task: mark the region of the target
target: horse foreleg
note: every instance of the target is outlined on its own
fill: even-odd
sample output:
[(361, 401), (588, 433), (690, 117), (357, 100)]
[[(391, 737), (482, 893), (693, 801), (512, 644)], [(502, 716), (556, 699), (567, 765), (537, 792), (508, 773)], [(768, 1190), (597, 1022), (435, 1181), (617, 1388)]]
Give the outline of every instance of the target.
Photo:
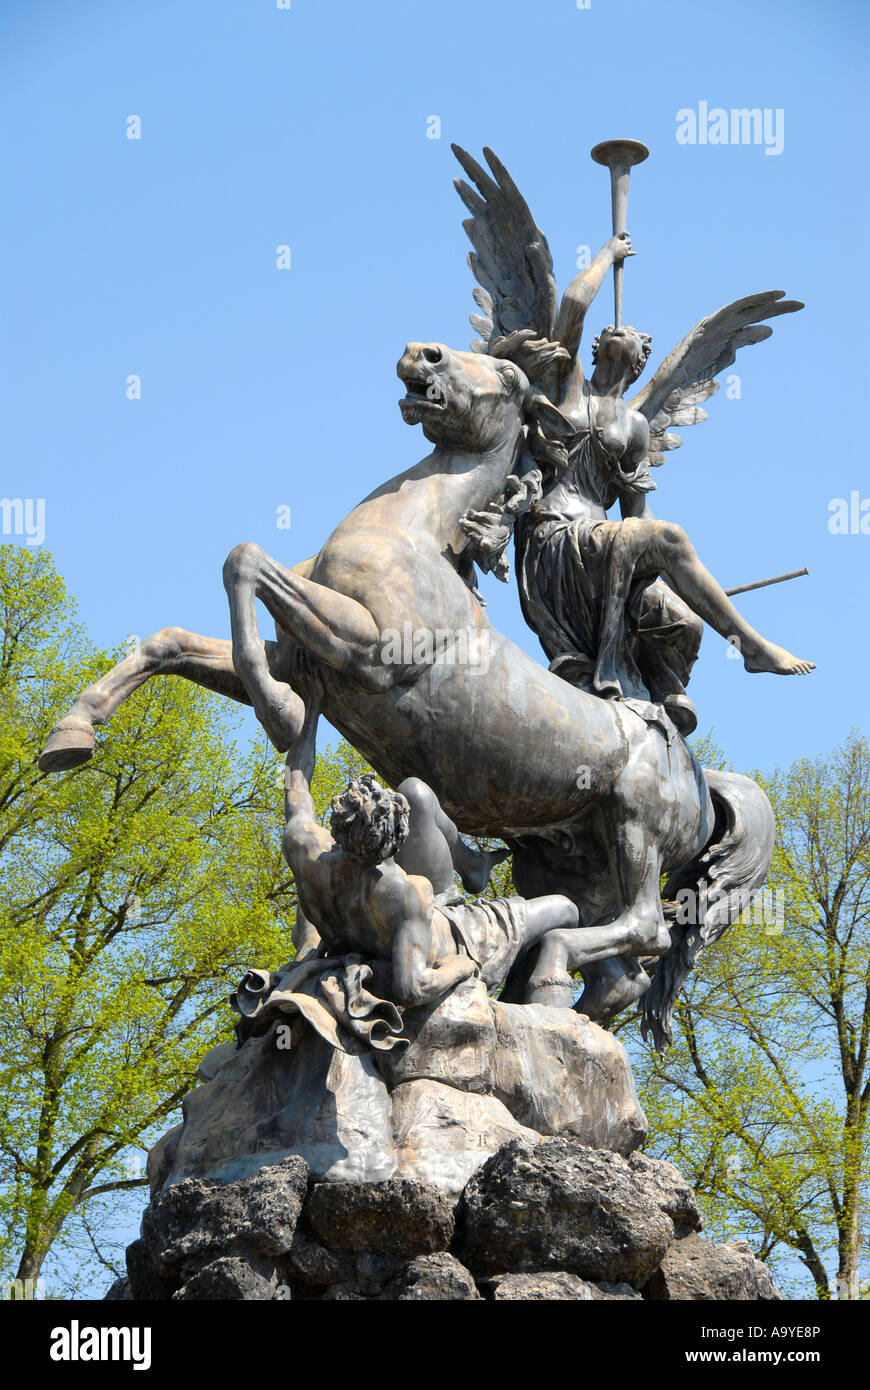
[[(95, 726), (105, 724), (130, 694), (155, 675), (177, 675), (242, 703), (251, 703), (248, 694), (233, 667), (231, 642), (209, 638), (177, 628), (167, 628), (147, 638), (135, 651), (80, 694), (69, 711), (53, 729), (38, 762), (41, 771), (65, 771), (85, 763), (92, 756), (95, 740)], [(267, 643), (263, 660), (276, 662), (277, 644)]]
[(230, 605), (234, 663), (262, 725), (278, 751), (285, 751), (297, 741), (305, 719), (305, 704), (287, 683), (273, 679), (258, 636), (255, 600), (260, 598), (279, 626), (314, 657), (374, 688), (384, 688), (395, 680), (397, 673), (379, 662), (380, 632), (369, 610), (352, 598), (307, 578), (299, 569), (286, 569), (254, 543), (236, 546), (225, 563), (223, 577)]

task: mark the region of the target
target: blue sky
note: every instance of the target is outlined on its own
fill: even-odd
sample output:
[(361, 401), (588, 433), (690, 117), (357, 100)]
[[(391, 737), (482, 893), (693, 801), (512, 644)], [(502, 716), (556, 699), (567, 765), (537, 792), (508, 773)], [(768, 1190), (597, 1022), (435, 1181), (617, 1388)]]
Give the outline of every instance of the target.
[[(0, 120), (8, 136), (1, 156), (7, 213), (0, 235), (5, 330), (0, 367), (3, 495), (46, 499), (46, 540), (95, 641), (108, 647), (171, 623), (219, 636), (229, 633), (220, 566), (234, 543), (253, 539), (290, 565), (311, 554), (360, 496), (428, 451), (421, 434), (400, 421), (395, 364), (408, 338), (467, 346), (471, 288), (450, 140), (477, 152), (490, 143), (512, 172), (549, 240), (561, 289), (576, 272), (577, 246), (599, 247), (610, 232), (607, 174), (588, 159), (592, 144), (622, 134), (645, 140), (652, 155), (633, 175), (628, 223), (638, 255), (626, 267), (625, 318), (653, 335), (652, 368), (702, 315), (757, 289), (782, 288), (808, 306), (739, 358), (740, 399), (720, 394), (657, 476), (654, 511), (685, 526), (705, 562), (727, 587), (806, 565), (811, 577), (739, 599), (742, 611), (764, 634), (819, 663), (810, 678), (748, 677), (717, 634), (707, 633), (691, 688), (701, 721), (738, 768), (763, 768), (828, 749), (854, 725), (866, 728), (868, 535), (829, 532), (831, 499), (870, 496), (863, 412), (868, 393), (866, 7), (855, 0), (732, 0), (726, 5), (632, 0), (440, 0), (436, 3), (295, 0), (283, 11), (271, 0), (27, 0), (5, 0), (0, 18)], [(677, 143), (677, 111), (701, 104), (782, 110), (783, 149)], [(485, 580), (493, 621), (536, 655), (513, 589)], [(609, 283), (588, 317), (587, 340), (613, 317)], [(276, 269), (278, 246), (291, 246), (291, 270)], [(126, 399), (127, 377), (141, 377), (141, 400)], [(127, 139), (128, 116), (141, 118), (141, 140)], [(275, 516), (289, 504), (293, 527), (279, 531)], [(442, 138), (426, 138), (437, 115)]]
[[(626, 268), (625, 318), (653, 335), (652, 368), (702, 315), (757, 289), (782, 288), (808, 305), (738, 359), (741, 399), (714, 398), (708, 423), (685, 430), (685, 444), (657, 474), (656, 513), (684, 524), (704, 560), (726, 587), (807, 565), (812, 577), (744, 597), (741, 610), (766, 635), (819, 664), (810, 678), (748, 677), (715, 633), (707, 633), (692, 686), (701, 721), (739, 767), (755, 768), (826, 749), (865, 719), (868, 535), (829, 533), (829, 501), (870, 491), (861, 413), (867, 390), (867, 152), (862, 60), (868, 13), (860, 3), (796, 0), (700, 7), (691, 1), (592, 0), (584, 11), (571, 0), (439, 0), (438, 4), (293, 0), (289, 11), (268, 0), (152, 0), (130, 7), (102, 0), (6, 0), (2, 18), (3, 177), (10, 209), (0, 247), (7, 329), (3, 366), (3, 494), (46, 499), (46, 539), (96, 641), (106, 646), (172, 623), (220, 636), (228, 632), (220, 565), (234, 543), (251, 538), (291, 564), (314, 552), (354, 501), (428, 451), (422, 436), (401, 423), (394, 365), (408, 338), (467, 346), (472, 284), (449, 144), (492, 145), (513, 173), (551, 244), (560, 288), (575, 274), (577, 245), (599, 246), (609, 233), (608, 177), (587, 155), (594, 142), (622, 134), (645, 140), (652, 155), (633, 177), (628, 222), (638, 254)], [(700, 105), (782, 110), (783, 153), (768, 156), (760, 145), (678, 144), (676, 111)], [(493, 620), (534, 653), (540, 649), (522, 622), (514, 590), (486, 581)], [(587, 341), (613, 317), (609, 283), (588, 317)], [(291, 270), (276, 268), (276, 247), (291, 246)], [(141, 401), (125, 397), (129, 375), (141, 377)], [(292, 529), (275, 527), (279, 506), (292, 507)], [(127, 139), (128, 116), (141, 118), (141, 140)], [(441, 139), (426, 138), (431, 115), (441, 118)]]

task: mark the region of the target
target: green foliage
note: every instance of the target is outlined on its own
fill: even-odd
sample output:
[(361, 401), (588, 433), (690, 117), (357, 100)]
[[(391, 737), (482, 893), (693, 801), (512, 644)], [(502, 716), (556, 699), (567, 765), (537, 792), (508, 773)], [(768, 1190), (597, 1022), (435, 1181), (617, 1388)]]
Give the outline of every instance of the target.
[(818, 1297), (857, 1297), (859, 1252), (866, 1208), (870, 1019), (870, 748), (857, 733), (826, 759), (801, 760), (764, 783), (778, 817), (777, 845), (768, 887), (784, 906), (784, 922), (750, 912), (703, 958), (676, 1010), (675, 1046), (663, 1056), (633, 1047), (639, 1088), (650, 1119), (651, 1152), (676, 1162), (700, 1194), (709, 1228), (719, 1239), (741, 1234), (788, 1279), (798, 1256)]
[(53, 724), (80, 690), (120, 657), (94, 651), (71, 618), (71, 603), (48, 555), (7, 545), (0, 550), (0, 1080), (5, 1101), (0, 1123), (0, 1272), (34, 1277), (50, 1248), (83, 1237), (70, 1215), (82, 1216), (101, 1196), (143, 1186), (129, 1162), (161, 1132), (192, 1082), (204, 1050), (232, 1035), (227, 993), (250, 964), (288, 959), (295, 894), (280, 853), (282, 794), (276, 755), (262, 740), (241, 752), (235, 741), (237, 723), (226, 702), (181, 680), (153, 680), (127, 701), (100, 737), (92, 764), (61, 776), (40, 774), (34, 762)]

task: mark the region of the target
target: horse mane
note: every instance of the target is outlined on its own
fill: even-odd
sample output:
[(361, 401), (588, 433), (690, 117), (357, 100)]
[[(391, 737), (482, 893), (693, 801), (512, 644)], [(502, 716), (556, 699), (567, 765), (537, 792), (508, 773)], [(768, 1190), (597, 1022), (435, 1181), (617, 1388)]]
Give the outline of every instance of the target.
[(470, 559), (484, 572), (491, 572), (504, 582), (509, 582), (510, 568), (505, 554), (518, 518), (529, 511), (543, 494), (544, 485), (562, 474), (568, 466), (569, 456), (566, 441), (576, 434), (574, 427), (560, 412), (537, 382), (557, 361), (557, 354), (565, 355), (564, 349), (543, 339), (530, 342), (530, 330), (521, 330), (497, 341), (495, 355), (508, 359), (531, 380), (523, 401), (524, 420), (521, 429), (517, 466), (507, 477), (498, 494), (491, 499), (484, 512), (475, 514), (475, 530), (466, 532), (471, 536)]

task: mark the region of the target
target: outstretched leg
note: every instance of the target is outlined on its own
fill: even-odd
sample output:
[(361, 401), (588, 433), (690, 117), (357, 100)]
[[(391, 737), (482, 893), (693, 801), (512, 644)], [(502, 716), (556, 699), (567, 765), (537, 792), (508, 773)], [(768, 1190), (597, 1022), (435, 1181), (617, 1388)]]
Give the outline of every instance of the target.
[(456, 826), (444, 810), (432, 789), (421, 779), (412, 777), (404, 780), (397, 789), (408, 799), (411, 809), (409, 834), (396, 857), (397, 862), (406, 873), (422, 875), (430, 880), (437, 896), (450, 891), (454, 882), (454, 871), (458, 871), (467, 892), (481, 893), (489, 880), (492, 868), (511, 854), (507, 847), (491, 852), (479, 850), (462, 840)]
[[(233, 666), (231, 642), (225, 640), (209, 638), (177, 628), (166, 628), (148, 638), (131, 654), (78, 696), (71, 709), (54, 728), (39, 759), (39, 767), (43, 772), (65, 771), (84, 763), (93, 755), (96, 725), (104, 725), (131, 693), (155, 675), (178, 675), (241, 703), (250, 704), (250, 699)], [(277, 655), (277, 644), (270, 642), (263, 644), (263, 659), (274, 666)]]
[(727, 639), (733, 639), (743, 657), (746, 670), (753, 673), (768, 672), (779, 674), (806, 674), (815, 668), (814, 663), (796, 657), (784, 649), (766, 640), (746, 622), (715, 579), (703, 565), (684, 530), (671, 523), (654, 521), (646, 523), (653, 528), (650, 549), (658, 571), (695, 613)]

